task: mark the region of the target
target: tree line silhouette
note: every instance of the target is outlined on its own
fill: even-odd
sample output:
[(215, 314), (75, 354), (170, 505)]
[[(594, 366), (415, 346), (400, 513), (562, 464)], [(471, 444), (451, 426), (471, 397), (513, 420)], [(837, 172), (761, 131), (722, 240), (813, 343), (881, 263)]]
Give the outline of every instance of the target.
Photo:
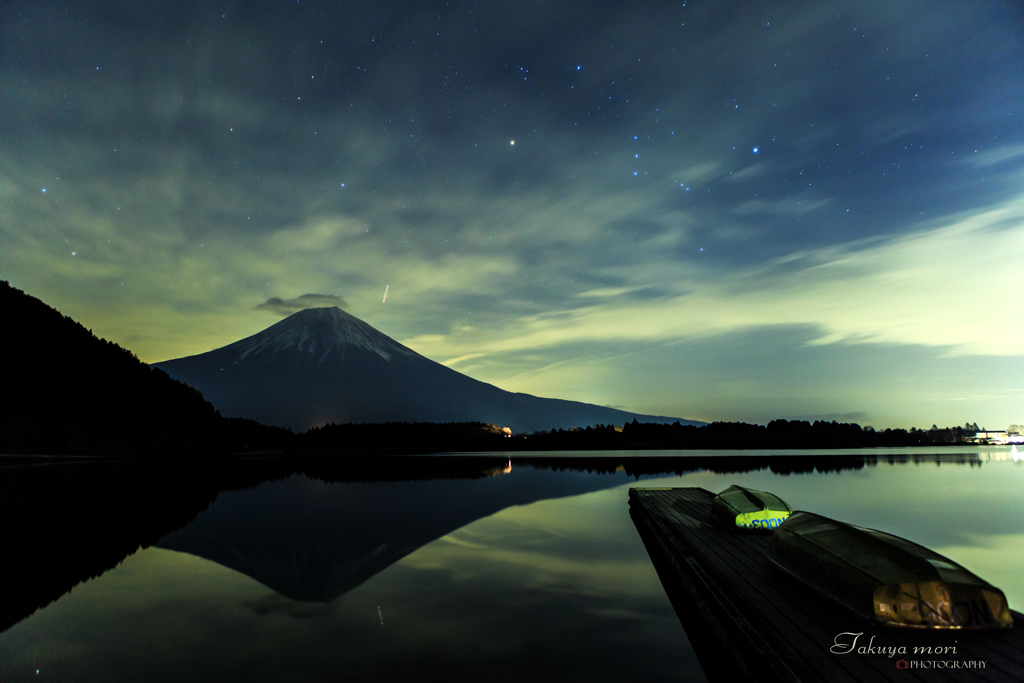
[(77, 322), (5, 282), (0, 282), (0, 313), (6, 328), (0, 339), (0, 356), (4, 364), (4, 389), (0, 396), (0, 448), (7, 452), (60, 453), (116, 453), (194, 449), (206, 447), (217, 434), (219, 415), (199, 392), (142, 363), (133, 354), (114, 343), (98, 338)]
[(291, 449), (324, 451), (333, 450), (370, 451), (383, 448), (395, 452), (494, 451), (681, 450), (766, 449), (833, 449), (951, 445), (964, 443), (975, 433), (959, 427), (945, 429), (917, 430), (892, 429), (876, 430), (853, 423), (774, 420), (766, 425), (749, 424), (741, 422), (715, 422), (704, 426), (642, 423), (634, 421), (621, 426), (599, 425), (567, 430), (562, 429), (525, 435), (506, 435), (495, 425), (476, 423), (446, 423), (330, 424), (295, 436), (288, 444)]

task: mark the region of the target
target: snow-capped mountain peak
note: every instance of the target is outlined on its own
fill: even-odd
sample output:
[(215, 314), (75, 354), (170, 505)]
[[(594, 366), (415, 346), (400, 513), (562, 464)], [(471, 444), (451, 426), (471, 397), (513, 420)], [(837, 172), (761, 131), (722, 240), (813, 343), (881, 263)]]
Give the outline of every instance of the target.
[(395, 356), (415, 357), (419, 355), (355, 317), (337, 307), (304, 309), (290, 316), (261, 332), (229, 346), (237, 355), (235, 362), (240, 362), (251, 354), (262, 354), (268, 352), (273, 356), (286, 349), (295, 349), (322, 362), (333, 350), (344, 351), (344, 347), (362, 348), (377, 354), (389, 362)]

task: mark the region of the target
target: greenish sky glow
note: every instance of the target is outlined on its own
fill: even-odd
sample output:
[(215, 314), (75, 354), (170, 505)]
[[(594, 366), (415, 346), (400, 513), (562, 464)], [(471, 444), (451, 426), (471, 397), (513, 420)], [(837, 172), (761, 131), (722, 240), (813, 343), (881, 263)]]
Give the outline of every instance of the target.
[(702, 420), (840, 419), (879, 427), (1024, 423), (1024, 78), (1024, 10), (1012, 1), (931, 6), (910, 2), (652, 2), (644, 7), (612, 2), (291, 2), (85, 2), (74, 5), (37, 0), (6, 3), (0, 33), (0, 276), (151, 362), (203, 352), (260, 331), (297, 306), (341, 303), (352, 314), (436, 361), (505, 389)]

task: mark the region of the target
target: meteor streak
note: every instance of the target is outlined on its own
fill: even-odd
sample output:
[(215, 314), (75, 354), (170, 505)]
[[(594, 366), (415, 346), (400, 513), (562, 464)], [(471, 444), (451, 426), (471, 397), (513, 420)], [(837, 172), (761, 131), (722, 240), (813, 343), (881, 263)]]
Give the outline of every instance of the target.
[(382, 302), (382, 303), (386, 303), (386, 299), (388, 291), (389, 285), (386, 285), (384, 296)]

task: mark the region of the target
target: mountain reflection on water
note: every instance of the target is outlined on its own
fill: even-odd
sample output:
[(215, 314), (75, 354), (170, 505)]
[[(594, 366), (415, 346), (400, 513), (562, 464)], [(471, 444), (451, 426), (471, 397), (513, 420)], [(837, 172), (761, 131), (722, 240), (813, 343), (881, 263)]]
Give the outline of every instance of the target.
[(514, 505), (525, 505), (543, 499), (576, 495), (617, 485), (622, 482), (610, 477), (550, 477), (531, 469), (516, 477), (500, 476), (477, 479), (363, 483), (323, 482), (297, 474), (282, 481), (270, 481), (253, 490), (224, 493), (190, 525), (161, 539), (155, 547), (190, 553), (246, 574), (281, 595), (296, 601), (330, 602), (422, 546), (472, 522)]
[(52, 460), (0, 460), (0, 490), (5, 546), (0, 607), (0, 680), (20, 680), (38, 667), (68, 681), (97, 677), (78, 673), (123, 658), (123, 674), (98, 676), (112, 680), (153, 679), (153, 657), (177, 677), (208, 669), (207, 679), (228, 676), (266, 680), (313, 672), (307, 678), (345, 671), (348, 678), (397, 678), (440, 669), (465, 678), (473, 665), (502, 667), (498, 677), (627, 679), (639, 660), (648, 680), (703, 677), (627, 513), (627, 485), (701, 486), (715, 492), (733, 483), (774, 491), (798, 507), (903, 535), (949, 555), (1004, 589), (1016, 610), (1024, 600), (1018, 578), (1024, 566), (1017, 552), (1024, 507), (1019, 495), (1024, 469), (1005, 452), (960, 449), (933, 454), (908, 451), (834, 454), (643, 454), (512, 456), (392, 457), (354, 463), (331, 459), (58, 463)]
[[(517, 459), (516, 477), (498, 476), (512, 473), (512, 458), (506, 466), (481, 462), (462, 474), (465, 478), (479, 472), (476, 478), (348, 483), (344, 481), (327, 482), (296, 474), (284, 480), (268, 482), (253, 490), (225, 492), (190, 524), (158, 541), (156, 547), (192, 554), (246, 574), (288, 599), (305, 602), (331, 602), (420, 547), (470, 523), (512, 506), (596, 491), (620, 485), (621, 479), (610, 477), (550, 477), (544, 471), (623, 473), (637, 478), (671, 473), (679, 475), (699, 470), (736, 474), (766, 469), (776, 475), (857, 470), (878, 461), (878, 457), (842, 456), (775, 455), (767, 457), (741, 455), (712, 458), (634, 458), (630, 460), (568, 457)], [(894, 453), (880, 457), (883, 462), (924, 462), (981, 465), (977, 453), (959, 453), (911, 455)]]

